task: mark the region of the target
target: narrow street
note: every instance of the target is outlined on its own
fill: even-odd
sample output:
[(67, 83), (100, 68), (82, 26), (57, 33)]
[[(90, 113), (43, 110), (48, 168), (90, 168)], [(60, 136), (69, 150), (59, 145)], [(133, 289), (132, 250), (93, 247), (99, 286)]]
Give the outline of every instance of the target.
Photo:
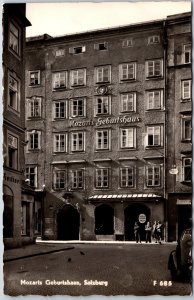
[(149, 245), (145, 244), (132, 244), (130, 245), (74, 245), (74, 249), (28, 258), (7, 262), (4, 265), (5, 293), (12, 296), (32, 294), (37, 295), (70, 295), (74, 296), (83, 295), (136, 295), (140, 296), (149, 295), (191, 295), (191, 284), (180, 282), (172, 282), (167, 266), (169, 252), (174, 249), (175, 245), (171, 244), (159, 245), (153, 244)]

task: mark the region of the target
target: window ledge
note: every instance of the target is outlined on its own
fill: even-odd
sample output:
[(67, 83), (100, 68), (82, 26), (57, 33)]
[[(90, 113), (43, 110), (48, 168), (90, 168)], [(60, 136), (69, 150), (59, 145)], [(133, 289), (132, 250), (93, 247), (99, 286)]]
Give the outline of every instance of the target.
[(120, 83), (128, 82), (132, 82), (136, 81), (136, 78), (131, 78), (133, 79), (120, 79)]
[(160, 76), (150, 76), (146, 77), (146, 80), (152, 80), (163, 79), (163, 75), (158, 75)]
[(192, 143), (191, 139), (187, 140), (183, 140), (185, 139), (181, 140), (181, 143), (190, 144)]
[(153, 145), (151, 146), (146, 146), (145, 148), (146, 150), (153, 149), (163, 149), (164, 147), (165, 146), (157, 145)]
[(40, 84), (29, 84), (29, 87), (40, 87)]
[(67, 87), (65, 85), (64, 87), (54, 88), (53, 87), (53, 91), (59, 91), (67, 89)]

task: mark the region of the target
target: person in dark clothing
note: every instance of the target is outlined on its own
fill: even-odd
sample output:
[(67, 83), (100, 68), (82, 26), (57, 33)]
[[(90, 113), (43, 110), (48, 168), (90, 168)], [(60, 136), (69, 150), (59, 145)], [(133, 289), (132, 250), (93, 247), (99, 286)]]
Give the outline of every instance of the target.
[(147, 222), (146, 226), (145, 224), (146, 238), (146, 244), (147, 242), (151, 243), (151, 237), (152, 231), (152, 227), (150, 223), (151, 222)]
[(161, 244), (162, 234), (162, 227), (163, 227), (160, 221), (158, 221), (156, 225), (156, 239), (159, 244)]
[(141, 242), (140, 227), (138, 223), (139, 222), (135, 222), (134, 227), (134, 232), (136, 243), (140, 242), (141, 244)]

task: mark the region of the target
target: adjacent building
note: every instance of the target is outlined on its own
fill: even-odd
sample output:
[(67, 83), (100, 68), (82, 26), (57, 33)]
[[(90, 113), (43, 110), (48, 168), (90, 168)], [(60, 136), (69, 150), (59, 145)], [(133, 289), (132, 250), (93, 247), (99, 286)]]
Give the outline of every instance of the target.
[(19, 246), (26, 243), (32, 242), (33, 238), (33, 213), (34, 189), (25, 184), (24, 169), (25, 123), (25, 64), (24, 56), (25, 34), (25, 28), (31, 25), (25, 16), (25, 4), (5, 4), (3, 7), (3, 105), (3, 135), (4, 133), (3, 148), (4, 163), (3, 170), (4, 174), (3, 183), (3, 199), (4, 203), (3, 224), (3, 230), (4, 244), (5, 248)]
[[(176, 197), (181, 192), (175, 188), (172, 192), (170, 182), (175, 179), (169, 173), (175, 163), (172, 159), (181, 156), (181, 140), (173, 140), (179, 136), (172, 137), (172, 123), (182, 110), (177, 88), (173, 86), (170, 74), (181, 73), (180, 81), (189, 80), (191, 88), (191, 63), (179, 69), (171, 66), (170, 58), (176, 48), (175, 35), (173, 22), (178, 24), (180, 19), (191, 24), (191, 14), (173, 16), (162, 20), (82, 33), (59, 37), (52, 37), (47, 34), (32, 38), (28, 38), (26, 52), (26, 167), (25, 172), (31, 186), (40, 192), (44, 191), (44, 199), (42, 207), (42, 238), (47, 239), (70, 240), (134, 240), (134, 222), (139, 220), (144, 235), (145, 222), (158, 220), (164, 224), (163, 239), (168, 240), (168, 230), (171, 230), (171, 239), (176, 240), (176, 231), (173, 227), (177, 217), (177, 212), (174, 213), (174, 218), (170, 221)], [(190, 45), (191, 35), (186, 38), (184, 31), (181, 31), (183, 45)], [(191, 184), (184, 190), (191, 194)], [(37, 209), (41, 209), (41, 203), (37, 203)], [(182, 26), (175, 25), (178, 32)], [(172, 151), (177, 151), (175, 157)], [(180, 126), (177, 119), (176, 126)], [(191, 147), (187, 142), (185, 146)], [(179, 142), (180, 148), (176, 147)]]

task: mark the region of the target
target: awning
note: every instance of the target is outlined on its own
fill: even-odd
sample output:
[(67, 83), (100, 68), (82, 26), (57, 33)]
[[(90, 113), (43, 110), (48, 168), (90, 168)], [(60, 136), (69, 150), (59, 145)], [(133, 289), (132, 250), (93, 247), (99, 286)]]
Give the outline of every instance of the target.
[(110, 195), (106, 194), (104, 195), (95, 195), (88, 198), (90, 199), (118, 199), (135, 198), (161, 198), (161, 196), (151, 193), (147, 194), (126, 194)]

